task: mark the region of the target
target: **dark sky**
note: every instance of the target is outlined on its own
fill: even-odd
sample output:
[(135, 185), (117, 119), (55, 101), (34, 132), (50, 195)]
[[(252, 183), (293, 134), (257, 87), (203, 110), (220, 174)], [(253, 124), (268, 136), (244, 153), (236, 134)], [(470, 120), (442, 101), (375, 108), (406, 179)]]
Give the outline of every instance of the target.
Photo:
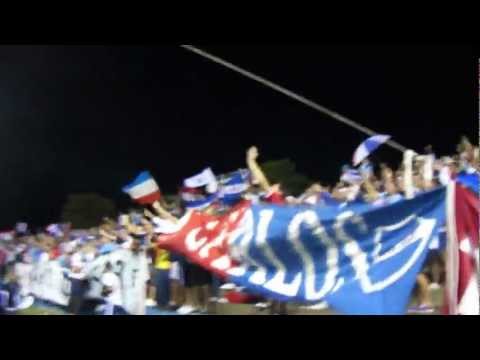
[[(338, 177), (339, 168), (350, 161), (353, 151), (366, 136), (269, 89), (173, 45), (147, 47), (91, 46), (0, 46), (0, 184), (2, 191), (0, 203), (0, 228), (10, 227), (18, 220), (25, 220), (38, 225), (56, 221), (67, 195), (71, 193), (97, 192), (113, 199), (121, 206), (129, 203), (119, 189), (146, 168), (152, 172), (165, 192), (173, 192), (182, 179), (211, 165), (218, 174), (244, 166), (245, 149), (252, 144), (259, 145), (263, 161), (288, 157), (297, 163), (299, 170), (316, 179), (332, 182)], [(430, 142), (440, 154), (453, 152), (460, 136), (465, 133), (475, 140), (478, 136), (476, 63), (473, 49), (466, 45), (197, 45), (308, 97), (381, 133), (391, 134), (399, 143), (419, 151)], [(399, 162), (401, 154), (386, 147), (377, 154), (383, 160)]]

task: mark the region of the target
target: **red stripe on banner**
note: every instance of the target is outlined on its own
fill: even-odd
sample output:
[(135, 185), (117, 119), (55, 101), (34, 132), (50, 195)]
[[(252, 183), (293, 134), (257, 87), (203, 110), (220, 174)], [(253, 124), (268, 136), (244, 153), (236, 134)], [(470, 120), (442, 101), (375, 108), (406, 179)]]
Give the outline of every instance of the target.
[(461, 186), (457, 184), (456, 191), (456, 201), (455, 205), (456, 211), (456, 216), (457, 238), (460, 245), (465, 240), (470, 242), (472, 253), (466, 253), (460, 249), (458, 253), (459, 255), (459, 276), (458, 299), (461, 301), (470, 282), (472, 277), (477, 272), (474, 254), (475, 248), (478, 252), (479, 242), (479, 222), (480, 206), (479, 201), (472, 193)]
[[(475, 255), (479, 250), (480, 232), (480, 199), (470, 191), (457, 183), (454, 188), (448, 191), (453, 191), (448, 200), (448, 219), (447, 223), (448, 227), (449, 240), (447, 259), (447, 273), (446, 304), (445, 313), (452, 315), (458, 315), (463, 312), (472, 313), (474, 309), (460, 309), (459, 306), (465, 295), (467, 288), (479, 270), (476, 263)], [(469, 246), (462, 245), (462, 242), (468, 242)], [(475, 301), (469, 303), (476, 303), (479, 299), (472, 299)], [(465, 248), (470, 250), (465, 252)]]
[(227, 277), (227, 271), (236, 266), (234, 260), (230, 257), (228, 243), (235, 230), (239, 229), (240, 223), (250, 206), (250, 202), (246, 201), (240, 204), (223, 216), (214, 216), (203, 213), (197, 211), (193, 211), (187, 215), (186, 222), (178, 233), (167, 235), (162, 235), (156, 238), (158, 246), (164, 249), (179, 253), (187, 257), (190, 261), (223, 278)]
[(150, 205), (160, 200), (161, 198), (161, 193), (159, 192), (158, 192), (136, 199), (134, 201), (141, 205)]

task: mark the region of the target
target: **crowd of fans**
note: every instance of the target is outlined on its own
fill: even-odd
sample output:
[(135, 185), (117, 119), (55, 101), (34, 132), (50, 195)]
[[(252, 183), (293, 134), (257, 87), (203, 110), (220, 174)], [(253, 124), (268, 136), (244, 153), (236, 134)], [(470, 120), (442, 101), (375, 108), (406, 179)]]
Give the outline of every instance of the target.
[[(286, 313), (285, 304), (255, 298), (228, 284), (183, 257), (158, 247), (155, 240), (157, 235), (164, 233), (166, 228), (174, 229), (179, 220), (188, 209), (181, 200), (169, 205), (162, 200), (140, 212), (119, 215), (118, 220), (104, 219), (98, 227), (84, 231), (72, 230), (67, 226), (50, 226), (45, 231), (35, 234), (18, 231), (0, 241), (0, 311), (19, 308), (24, 300), (31, 295), (32, 280), (29, 275), (36, 264), (56, 260), (64, 270), (64, 275), (71, 283), (68, 313), (81, 314), (87, 313), (144, 315), (149, 306), (184, 314), (207, 313), (209, 302), (213, 300), (236, 302), (264, 302), (273, 313)], [(394, 203), (446, 184), (461, 172), (480, 172), (479, 150), (464, 137), (455, 156), (437, 158), (429, 146), (422, 156), (416, 156), (411, 168), (404, 162), (396, 170), (384, 164), (372, 164), (366, 159), (357, 170), (346, 165), (342, 170), (340, 181), (333, 186), (321, 183), (312, 184), (301, 196), (296, 197), (286, 194), (281, 184), (271, 184), (257, 162), (259, 154), (257, 148), (253, 147), (247, 151), (248, 186), (237, 199), (226, 201), (215, 199), (199, 210), (212, 214), (220, 214), (226, 211), (238, 201), (246, 199), (256, 203), (267, 203), (288, 206), (294, 205), (315, 206), (344, 206), (354, 203), (368, 203), (379, 207)], [(423, 272), (418, 278), (418, 310), (430, 311), (432, 307), (429, 288), (441, 286), (442, 280), (444, 239), (440, 238), (433, 247), (432, 255)], [(114, 260), (109, 260), (100, 274), (92, 272), (90, 265), (97, 259), (108, 254), (118, 254)], [(93, 299), (88, 296), (94, 282), (100, 286), (99, 294)], [(197, 198), (210, 196), (208, 187), (194, 191)], [(230, 289), (225, 298), (220, 299), (220, 289)]]

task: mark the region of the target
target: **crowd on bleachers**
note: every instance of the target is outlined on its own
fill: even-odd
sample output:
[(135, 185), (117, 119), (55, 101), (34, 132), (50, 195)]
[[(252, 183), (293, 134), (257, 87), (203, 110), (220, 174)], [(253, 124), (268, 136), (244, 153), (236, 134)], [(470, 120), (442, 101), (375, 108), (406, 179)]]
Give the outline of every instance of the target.
[[(167, 204), (163, 199), (136, 212), (119, 215), (118, 219), (105, 219), (95, 228), (84, 230), (73, 229), (67, 224), (54, 224), (37, 233), (32, 233), (26, 224), (18, 224), (15, 230), (0, 234), (0, 311), (8, 312), (32, 305), (32, 272), (38, 264), (55, 261), (63, 270), (64, 277), (71, 283), (67, 311), (72, 314), (121, 314), (144, 315), (150, 306), (182, 314), (208, 313), (208, 302), (214, 301), (266, 303), (273, 313), (285, 313), (285, 305), (244, 293), (181, 256), (162, 249), (156, 242), (156, 236), (174, 230), (178, 221), (189, 209), (214, 214), (221, 214), (242, 200), (288, 206), (300, 205), (311, 206), (346, 206), (353, 203), (366, 203), (379, 207), (394, 203), (444, 185), (459, 175), (480, 172), (479, 149), (463, 138), (454, 156), (437, 157), (431, 147), (427, 147), (421, 156), (413, 155), (411, 168), (402, 162), (396, 169), (384, 164), (374, 164), (365, 158), (358, 167), (346, 166), (342, 168), (339, 181), (335, 184), (314, 183), (297, 198), (285, 192), (281, 184), (272, 184), (257, 162), (259, 155), (258, 148), (252, 147), (247, 152), (246, 161), (247, 169), (216, 177), (214, 182), (197, 187), (183, 187), (176, 202)], [(443, 279), (443, 252), (446, 236), (441, 236), (432, 246), (432, 255), (418, 278), (418, 311), (431, 311), (432, 305), (429, 288), (441, 286)], [(107, 259), (100, 273), (92, 265), (101, 257)], [(99, 291), (94, 294), (93, 282)], [(219, 289), (228, 289), (227, 294)]]

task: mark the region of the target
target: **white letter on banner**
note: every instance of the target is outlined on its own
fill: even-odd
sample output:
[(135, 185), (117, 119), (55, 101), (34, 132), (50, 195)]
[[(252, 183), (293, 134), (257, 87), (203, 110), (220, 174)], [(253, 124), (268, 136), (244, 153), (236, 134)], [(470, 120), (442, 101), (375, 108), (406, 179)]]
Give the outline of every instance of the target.
[(212, 267), (219, 270), (224, 271), (228, 270), (232, 265), (232, 263), (230, 257), (227, 255), (225, 255), (214, 260), (211, 264)]
[(388, 227), (384, 227), (380, 232), (380, 234), (387, 230), (393, 231), (398, 229), (412, 221), (417, 220), (419, 225), (412, 234), (408, 236), (394, 247), (384, 254), (380, 255), (378, 246), (381, 242), (381, 235), (377, 234), (375, 241), (377, 246), (374, 250), (375, 259), (374, 264), (380, 263), (402, 252), (407, 247), (420, 240), (420, 243), (412, 255), (401, 268), (381, 281), (373, 284), (368, 275), (369, 266), (367, 261), (367, 257), (356, 241), (347, 235), (343, 227), (347, 220), (351, 220), (355, 223), (362, 222), (361, 218), (357, 219), (353, 218), (354, 212), (346, 212), (339, 216), (335, 225), (338, 238), (346, 242), (344, 249), (345, 253), (351, 260), (353, 268), (356, 274), (356, 278), (360, 280), (362, 291), (367, 294), (381, 291), (390, 286), (404, 276), (415, 263), (427, 246), (429, 238), (435, 226), (436, 220), (432, 219), (423, 219), (412, 216), (398, 224)]
[(367, 260), (367, 256), (361, 249), (357, 242), (347, 234), (344, 228), (345, 223), (349, 220), (363, 228), (360, 230), (365, 230), (366, 226), (362, 218), (357, 216), (354, 220), (355, 212), (350, 211), (340, 214), (337, 218), (337, 220), (334, 226), (336, 233), (336, 237), (340, 240), (344, 242), (344, 253), (351, 259), (352, 265), (356, 273), (357, 279), (361, 279), (365, 277), (369, 268)]
[(416, 219), (416, 215), (412, 215), (401, 222), (397, 224), (390, 226), (380, 227), (375, 230), (374, 244), (373, 257), (374, 263), (378, 262), (379, 256), (380, 253), (382, 249), (382, 245), (381, 241), (384, 234), (385, 233), (391, 232), (399, 229), (405, 226)]
[(268, 260), (274, 265), (277, 270), (276, 275), (264, 285), (265, 288), (272, 291), (285, 296), (293, 297), (297, 295), (300, 289), (302, 281), (302, 273), (298, 273), (295, 277), (292, 283), (289, 284), (285, 283), (286, 275), (286, 267), (275, 254), (273, 250), (268, 244), (266, 239), (268, 231), (268, 227), (274, 214), (273, 210), (264, 210), (260, 212), (260, 220), (257, 232), (257, 241), (258, 245), (263, 251)]
[(228, 231), (224, 229), (217, 237), (199, 251), (199, 254), (200, 258), (205, 259), (209, 257), (211, 249), (217, 247), (221, 247), (226, 238), (227, 232)]
[[(241, 222), (241, 227), (238, 232), (233, 232), (228, 241), (232, 258), (242, 265), (228, 270), (227, 273), (232, 276), (237, 277), (244, 276), (247, 271), (249, 265), (253, 265), (259, 267), (258, 264), (251, 259), (248, 254), (250, 245), (254, 235), (254, 222), (252, 210), (247, 210)], [(243, 234), (243, 236), (238, 245), (236, 239)]]
[[(271, 256), (267, 255), (267, 251), (271, 255), (272, 251), (269, 246), (267, 242), (268, 228), (274, 214), (272, 210), (262, 211), (260, 214), (260, 218), (259, 223), (257, 228), (256, 241), (256, 246), (260, 249), (264, 248), (264, 252), (269, 260), (271, 259)], [(248, 281), (256, 285), (264, 285), (267, 280), (267, 270), (263, 267), (259, 267), (251, 277)]]
[(204, 237), (199, 240), (197, 238), (198, 235), (202, 229), (203, 228), (198, 228), (191, 230), (186, 237), (185, 243), (188, 250), (192, 252), (196, 252), (197, 251), (208, 241), (208, 237)]
[[(305, 296), (308, 301), (321, 301), (329, 292), (333, 290), (336, 284), (336, 278), (339, 272), (338, 263), (338, 249), (333, 240), (329, 237), (314, 211), (306, 211), (295, 216), (289, 226), (288, 233), (288, 240), (293, 243), (294, 248), (302, 259), (305, 269)], [(318, 238), (326, 249), (326, 260), (327, 270), (322, 288), (318, 291), (315, 290), (316, 280), (316, 273), (314, 260), (312, 256), (303, 245), (300, 238), (301, 226), (304, 222), (312, 231), (314, 236)]]
[[(388, 276), (384, 279), (373, 284), (367, 273), (362, 278), (362, 288), (365, 293), (379, 292), (392, 285), (405, 275), (416, 262), (428, 246), (430, 237), (438, 220), (432, 219), (414, 218), (418, 225), (414, 232), (408, 236), (387, 252), (377, 257), (374, 264), (377, 264), (387, 260), (400, 253), (410, 246), (417, 242), (420, 242), (409, 259), (406, 259), (404, 265)], [(392, 228), (398, 228), (395, 224)]]

